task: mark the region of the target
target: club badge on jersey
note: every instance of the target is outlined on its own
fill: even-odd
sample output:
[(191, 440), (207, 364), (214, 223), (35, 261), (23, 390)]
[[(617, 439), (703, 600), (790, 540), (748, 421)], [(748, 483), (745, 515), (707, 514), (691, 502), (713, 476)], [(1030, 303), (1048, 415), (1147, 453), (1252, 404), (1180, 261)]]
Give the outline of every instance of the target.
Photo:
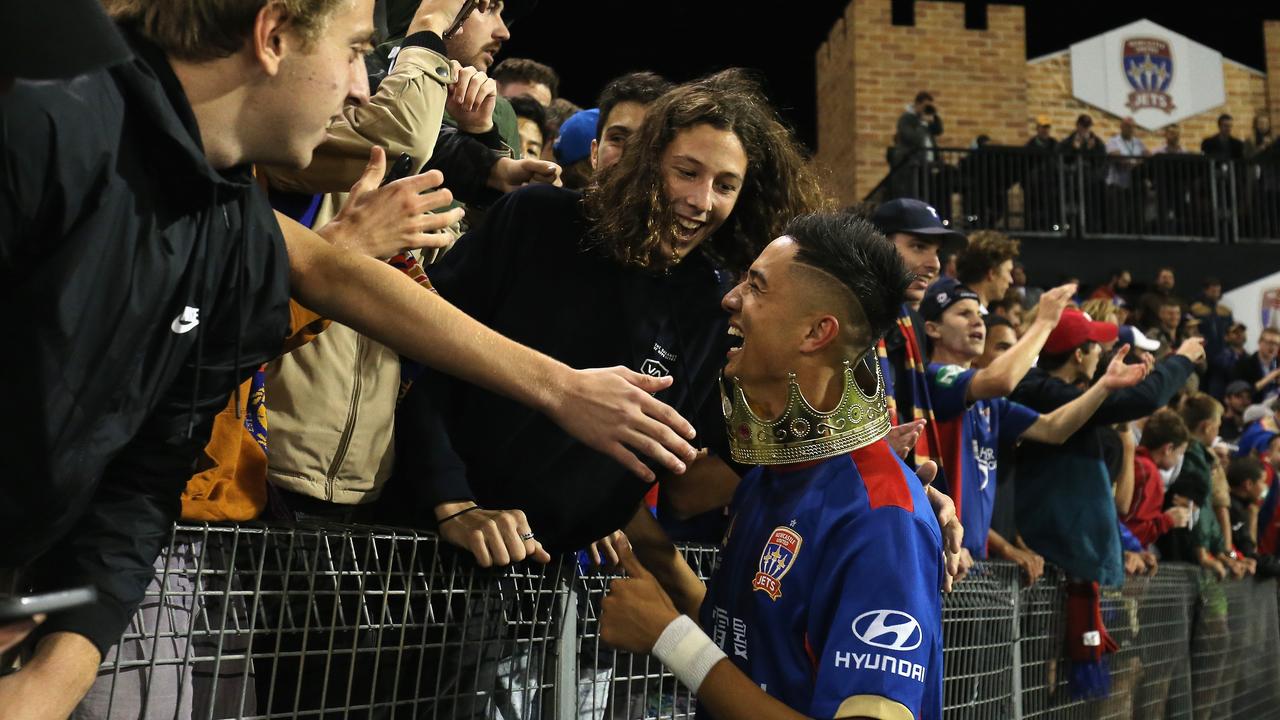
[(763, 550), (759, 561), (758, 570), (752, 582), (752, 590), (765, 592), (775, 602), (782, 594), (781, 581), (793, 564), (804, 539), (790, 527), (780, 526), (774, 530)]

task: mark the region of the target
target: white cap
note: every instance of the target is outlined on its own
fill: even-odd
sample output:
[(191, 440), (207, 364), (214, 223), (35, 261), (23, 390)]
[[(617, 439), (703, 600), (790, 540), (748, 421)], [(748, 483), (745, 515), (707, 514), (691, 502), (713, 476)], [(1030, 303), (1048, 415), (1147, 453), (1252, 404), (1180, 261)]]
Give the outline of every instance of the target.
[(1265, 403), (1259, 403), (1250, 406), (1243, 412), (1242, 417), (1243, 423), (1246, 425), (1268, 415), (1272, 414), (1270, 407)]
[[(1135, 348), (1151, 352), (1157, 351), (1160, 347), (1160, 342), (1147, 337), (1136, 327), (1129, 325), (1125, 325), (1120, 327), (1119, 338), (1120, 342), (1129, 342)], [(1131, 341), (1129, 337), (1125, 335), (1131, 335)]]

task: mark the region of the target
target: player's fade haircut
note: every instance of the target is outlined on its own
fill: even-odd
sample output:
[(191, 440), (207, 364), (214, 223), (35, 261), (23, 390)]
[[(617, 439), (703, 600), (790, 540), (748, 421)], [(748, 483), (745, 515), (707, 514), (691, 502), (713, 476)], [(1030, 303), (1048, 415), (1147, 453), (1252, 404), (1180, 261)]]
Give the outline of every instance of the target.
[(104, 5), (111, 16), (119, 22), (136, 24), (143, 36), (160, 47), (166, 54), (187, 62), (202, 62), (231, 56), (240, 50), (249, 38), (259, 11), (267, 5), (276, 5), (283, 9), (302, 40), (304, 51), (319, 36), (336, 10), (351, 5), (355, 0), (104, 0)]
[(1150, 450), (1157, 449), (1169, 443), (1176, 447), (1188, 442), (1190, 438), (1189, 429), (1178, 412), (1169, 408), (1163, 408), (1152, 414), (1144, 424), (1140, 442), (1141, 446)]
[(1019, 256), (1019, 241), (996, 231), (984, 230), (969, 234), (965, 248), (958, 255), (956, 261), (957, 278), (961, 283), (968, 284), (984, 281), (988, 272), (997, 268), (1006, 261), (1013, 260)]
[(557, 73), (552, 67), (528, 58), (507, 58), (498, 63), (489, 74), (497, 83), (524, 82), (530, 84), (542, 84), (547, 86), (553, 99), (559, 96), (559, 87), (560, 79)]
[(729, 69), (675, 88), (651, 104), (643, 124), (629, 142), (629, 148), (615, 164), (597, 173), (583, 196), (586, 213), (592, 224), (592, 244), (622, 263), (645, 267), (662, 266), (670, 260), (661, 250), (661, 242), (675, 232), (677, 223), (672, 204), (666, 197), (661, 161), (664, 151), (679, 133), (704, 125), (733, 133), (742, 145), (748, 164), (734, 209), (718, 231), (698, 248), (720, 267), (731, 272), (743, 272), (770, 240), (781, 235), (788, 219), (822, 207), (826, 202), (799, 142), (779, 118), (756, 81), (743, 69)]
[(795, 257), (796, 262), (821, 271), (847, 289), (860, 306), (846, 314), (851, 318), (864, 317), (869, 327), (867, 336), (858, 331), (852, 337), (854, 342), (868, 346), (888, 332), (896, 322), (902, 298), (912, 278), (895, 247), (865, 218), (845, 213), (815, 212), (799, 216), (788, 223), (784, 234), (793, 239), (798, 247)]
[(619, 104), (625, 102), (634, 102), (646, 106), (651, 104), (675, 86), (672, 82), (653, 72), (644, 71), (626, 74), (615, 78), (605, 85), (598, 98), (597, 105), (599, 111), (596, 132), (596, 140), (601, 140), (610, 112)]

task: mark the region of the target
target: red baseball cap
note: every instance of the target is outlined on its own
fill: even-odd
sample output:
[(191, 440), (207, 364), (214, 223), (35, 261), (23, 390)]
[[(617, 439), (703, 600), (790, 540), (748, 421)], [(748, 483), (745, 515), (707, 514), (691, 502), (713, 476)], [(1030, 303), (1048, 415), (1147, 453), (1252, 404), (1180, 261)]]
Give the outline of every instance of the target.
[(1091, 320), (1087, 314), (1075, 308), (1067, 308), (1063, 312), (1057, 325), (1051, 333), (1043, 348), (1043, 352), (1052, 355), (1069, 352), (1091, 341), (1101, 343), (1115, 341), (1118, 336), (1118, 328), (1115, 324)]

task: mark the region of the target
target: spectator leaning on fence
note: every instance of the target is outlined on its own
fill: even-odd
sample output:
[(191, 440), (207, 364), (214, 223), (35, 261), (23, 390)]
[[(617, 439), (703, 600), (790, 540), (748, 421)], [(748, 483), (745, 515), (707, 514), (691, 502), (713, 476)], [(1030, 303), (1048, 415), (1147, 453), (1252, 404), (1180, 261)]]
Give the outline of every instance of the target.
[[(650, 109), (634, 144), (585, 194), (540, 186), (511, 193), (493, 207), (485, 225), (465, 236), (429, 273), (440, 294), (477, 319), (558, 356), (577, 361), (596, 358), (676, 381), (659, 397), (695, 419), (711, 455), (702, 471), (726, 474), (731, 492), (738, 476), (718, 458), (727, 457), (718, 428), (720, 408), (715, 392), (719, 363), (730, 342), (719, 303), (731, 275), (719, 268), (740, 269), (755, 251), (757, 239), (779, 233), (785, 220), (819, 203), (816, 183), (804, 167), (794, 139), (780, 126), (758, 88), (739, 71), (729, 71), (674, 89)], [(626, 468), (495, 395), (427, 371), (401, 402), (397, 480), (416, 494), (414, 522), (429, 524), (434, 517), (445, 540), (470, 550), (483, 566), (521, 559), (534, 550), (533, 532), (551, 552), (575, 551), (624, 527), (635, 517), (650, 486), (628, 477)], [(498, 418), (508, 430), (495, 436), (490, 428)], [(660, 575), (666, 569), (645, 555)], [(640, 522), (653, 520), (644, 510)]]
[[(1177, 354), (1157, 364), (1141, 383), (1111, 395), (1082, 429), (1059, 447), (1025, 441), (1018, 450), (1017, 524), (1029, 546), (1072, 576), (1114, 587), (1123, 582), (1116, 510), (1109, 478), (1104, 465), (1099, 431), (1107, 425), (1141, 419), (1167, 404), (1193, 371), (1193, 362), (1204, 355), (1201, 340), (1186, 342)], [(1040, 413), (1050, 412), (1082, 394), (1076, 383), (1092, 377), (1100, 354), (1099, 343), (1116, 339), (1116, 327), (1090, 321), (1079, 311), (1067, 310), (1047, 341), (1037, 362), (1010, 397)]]
[(507, 58), (493, 67), (490, 76), (497, 82), (499, 95), (508, 98), (518, 97), (524, 95), (531, 97), (545, 107), (550, 105), (558, 96), (560, 78), (555, 70), (548, 65), (526, 58)]
[(1165, 488), (1160, 472), (1172, 470), (1180, 464), (1190, 439), (1190, 435), (1180, 415), (1172, 409), (1161, 409), (1148, 418), (1142, 426), (1142, 436), (1134, 458), (1134, 481), (1132, 498), (1128, 508), (1122, 514), (1122, 521), (1144, 547), (1150, 547), (1163, 535), (1172, 529), (1186, 527), (1191, 517), (1190, 511), (1185, 505), (1165, 503)]
[[(705, 715), (721, 718), (861, 717), (939, 719), (942, 712), (942, 649), (940, 591), (945, 578), (940, 532), (917, 477), (882, 439), (890, 428), (874, 359), (874, 339), (894, 325), (897, 305), (910, 278), (895, 251), (865, 220), (847, 215), (810, 215), (799, 218), (755, 260), (743, 282), (723, 299), (731, 327), (740, 332), (744, 345), (730, 353), (725, 369), (725, 421), (735, 460), (763, 465), (746, 475), (734, 498), (732, 523), (715, 577), (691, 607), (673, 601), (641, 564), (628, 557), (624, 564), (631, 578), (614, 581), (602, 605), (601, 634), (605, 641), (627, 651), (653, 654), (696, 694)], [(819, 435), (824, 416), (812, 407), (862, 420)]]
[(1131, 117), (1126, 117), (1121, 120), (1119, 133), (1108, 140), (1106, 144), (1106, 153), (1114, 159), (1109, 163), (1106, 181), (1108, 187), (1127, 190), (1131, 187), (1133, 171), (1137, 161), (1132, 159), (1147, 156), (1150, 152), (1135, 134), (1135, 120)]
[(985, 327), (979, 313), (978, 295), (963, 285), (927, 297), (920, 307), (930, 341), (930, 363), (926, 374), (941, 441), (941, 455), (948, 471), (943, 488), (953, 499), (965, 530), (965, 555), (962, 559), (962, 570), (975, 559), (986, 559), (989, 545), (995, 555), (1016, 562), (1030, 575), (1034, 575), (1034, 559), (1008, 539), (990, 530), (995, 497), (999, 447), (1025, 439), (1060, 445), (1086, 422), (1110, 392), (1136, 384), (1145, 376), (1145, 365), (1125, 366), (1121, 357), (1111, 363), (1102, 379), (1078, 397), (1044, 416), (1007, 398), (1034, 362), (1066, 306), (1074, 286), (1064, 286), (1045, 293), (1037, 319), (1019, 341), (983, 369), (969, 369), (972, 362), (984, 353)]
[[(256, 366), (278, 353), (288, 325), (288, 297), (428, 362), (545, 409), (592, 445), (626, 458), (618, 421), (651, 436), (651, 411), (684, 432), (693, 430), (648, 395), (663, 383), (621, 371), (579, 373), (489, 332), (384, 264), (337, 249), (301, 226), (273, 218), (251, 175), (251, 162), (307, 165), (329, 119), (364, 87), (361, 55), (373, 31), (371, 2), (309, 5), (295, 18), (284, 5), (265, 3), (254, 13), (239, 6), (195, 9), (188, 3), (137, 1), (119, 9), (135, 20), (127, 29), (137, 59), (110, 72), (88, 74), (73, 82), (15, 86), (0, 105), (0, 121), (10, 134), (2, 149), (20, 187), (0, 187), (0, 196), (29, 198), (32, 209), (53, 201), (92, 209), (72, 230), (45, 227), (52, 219), (15, 209), (14, 227), (1, 232), (16, 258), (31, 241), (101, 265), (94, 276), (118, 278), (111, 284), (66, 283), (64, 254), (31, 256), (14, 269), (8, 290), (25, 315), (9, 317), (10, 327), (32, 339), (29, 352), (7, 355), (6, 375), (27, 378), (13, 392), (28, 414), (20, 432), (6, 434), (5, 455), (13, 472), (42, 482), (8, 484), (4, 503), (4, 565), (31, 562), (52, 543), (35, 568), (45, 588), (91, 583), (99, 588), (98, 604), (50, 617), (32, 662), (0, 681), (0, 706), (15, 713), (44, 697), (55, 696), (66, 712), (93, 679), (98, 655), (115, 641), (152, 574), (152, 563), (168, 534), (194, 461), (209, 439), (212, 419)], [(54, 145), (106, 164), (74, 167), (50, 163)], [(170, 248), (150, 258), (144, 282), (115, 268), (126, 257), (135, 269), (145, 249)], [(33, 310), (71, 305), (89, 309), (74, 322)], [(64, 368), (55, 387), (39, 380), (54, 365)], [(92, 373), (67, 364), (69, 358), (91, 359)], [(30, 196), (33, 187), (57, 196)], [(685, 442), (672, 449), (693, 455)], [(68, 664), (64, 650), (82, 659)], [(95, 103), (91, 119), (82, 104)]]
[(1268, 490), (1266, 470), (1260, 461), (1251, 457), (1234, 458), (1227, 467), (1227, 476), (1231, 491), (1230, 519), (1235, 547), (1241, 555), (1254, 561), (1258, 577), (1266, 578), (1280, 576), (1280, 559), (1272, 554), (1259, 554), (1257, 546), (1258, 523), (1259, 509)]

